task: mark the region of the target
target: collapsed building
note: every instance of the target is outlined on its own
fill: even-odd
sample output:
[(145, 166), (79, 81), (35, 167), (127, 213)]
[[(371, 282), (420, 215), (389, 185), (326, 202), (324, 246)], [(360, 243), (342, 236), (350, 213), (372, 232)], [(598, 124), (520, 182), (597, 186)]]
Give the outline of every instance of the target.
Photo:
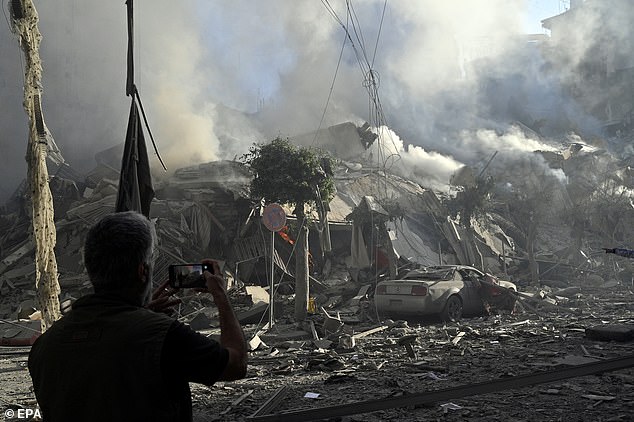
[[(507, 202), (517, 200), (518, 196), (501, 188), (489, 198), (492, 206), (468, 225), (451, 216), (446, 205), (449, 194), (432, 190), (386, 171), (367, 159), (367, 147), (378, 140), (367, 125), (344, 123), (318, 132), (299, 136), (299, 143), (319, 140), (317, 144), (333, 154), (341, 154), (333, 171), (337, 194), (327, 206), (327, 224), (315, 209), (309, 236), (309, 249), (311, 256), (311, 290), (317, 294), (334, 286), (352, 296), (361, 285), (374, 283), (382, 277), (394, 277), (405, 268), (443, 264), (460, 264), (474, 266), (493, 274), (504, 274), (520, 285), (528, 285), (530, 278), (527, 263), (526, 241), (521, 221), (514, 220)], [(268, 261), (272, 255), (281, 281), (292, 294), (293, 231), (285, 230), (277, 234), (276, 250), (271, 253), (268, 231), (261, 224), (262, 205), (249, 199), (250, 170), (241, 162), (223, 160), (178, 169), (170, 177), (155, 181), (155, 194), (150, 215), (155, 224), (158, 240), (158, 256), (155, 266), (157, 280), (167, 279), (167, 266), (174, 263), (198, 262), (203, 256), (222, 260), (233, 285), (268, 285)], [(616, 214), (618, 221), (588, 212), (571, 220), (569, 216), (581, 198), (586, 199), (596, 191), (597, 183), (591, 168), (620, 169), (623, 165), (604, 151), (577, 143), (572, 143), (560, 152), (536, 153), (553, 168), (564, 171), (568, 180), (548, 187), (551, 192), (536, 243), (536, 259), (543, 283), (565, 286), (571, 279), (590, 278), (596, 283), (615, 278), (622, 282), (631, 281), (632, 270), (626, 267), (601, 273), (601, 261), (592, 253), (602, 246), (583, 237), (584, 231), (604, 231), (611, 228), (615, 241), (626, 241), (633, 216)], [(87, 228), (104, 215), (113, 211), (116, 199), (121, 145), (96, 154), (97, 166), (83, 177), (65, 164), (54, 170), (51, 182), (55, 203), (57, 234), (56, 252), (63, 300), (77, 298), (91, 289), (82, 262), (82, 245)], [(6, 317), (22, 312), (17, 305), (33, 296), (32, 276), (35, 270), (32, 262), (33, 246), (29, 236), (24, 187), (22, 185), (3, 208), (0, 217), (1, 240), (0, 285), (3, 301), (0, 314)], [(499, 186), (530, 178), (532, 166), (515, 166), (512, 173), (497, 175)], [(453, 183), (463, 190), (474, 183), (473, 170), (464, 166), (453, 178)], [(608, 179), (625, 189), (632, 189), (632, 171), (627, 169), (611, 174)], [(332, 250), (323, 248), (325, 235)], [(289, 212), (289, 227), (293, 227), (293, 216)], [(566, 219), (573, 225), (561, 224)]]

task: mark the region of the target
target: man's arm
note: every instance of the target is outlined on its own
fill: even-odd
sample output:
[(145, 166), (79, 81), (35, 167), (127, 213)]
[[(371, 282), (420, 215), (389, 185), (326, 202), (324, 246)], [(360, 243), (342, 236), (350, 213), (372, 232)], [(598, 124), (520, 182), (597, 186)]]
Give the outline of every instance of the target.
[(247, 365), (247, 351), (246, 342), (239, 322), (231, 306), (226, 293), (226, 286), (223, 277), (219, 275), (220, 271), (217, 262), (210, 260), (204, 260), (203, 264), (211, 265), (214, 270), (214, 275), (207, 271), (204, 274), (208, 291), (212, 294), (215, 303), (218, 309), (221, 332), (220, 341), (221, 345), (228, 350), (229, 356), (226, 368), (218, 379), (228, 381), (242, 378), (246, 375)]

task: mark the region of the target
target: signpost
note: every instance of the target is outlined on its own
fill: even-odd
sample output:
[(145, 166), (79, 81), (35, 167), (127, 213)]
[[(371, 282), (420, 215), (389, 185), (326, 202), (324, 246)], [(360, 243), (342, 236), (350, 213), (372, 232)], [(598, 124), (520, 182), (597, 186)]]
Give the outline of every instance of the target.
[(283, 208), (278, 203), (273, 203), (266, 206), (263, 211), (262, 220), (265, 227), (271, 231), (271, 260), (269, 286), (269, 315), (268, 330), (274, 325), (274, 268), (275, 238), (275, 233), (280, 231), (286, 224), (286, 214)]

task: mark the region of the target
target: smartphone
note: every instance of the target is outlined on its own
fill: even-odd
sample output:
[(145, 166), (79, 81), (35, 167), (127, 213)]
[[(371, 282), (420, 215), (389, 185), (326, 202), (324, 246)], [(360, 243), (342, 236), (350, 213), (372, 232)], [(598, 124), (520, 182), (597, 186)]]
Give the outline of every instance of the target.
[(206, 281), (203, 274), (204, 271), (208, 271), (213, 274), (215, 269), (210, 265), (200, 263), (198, 264), (174, 264), (169, 266), (169, 283), (171, 287), (178, 288), (200, 288), (206, 286)]

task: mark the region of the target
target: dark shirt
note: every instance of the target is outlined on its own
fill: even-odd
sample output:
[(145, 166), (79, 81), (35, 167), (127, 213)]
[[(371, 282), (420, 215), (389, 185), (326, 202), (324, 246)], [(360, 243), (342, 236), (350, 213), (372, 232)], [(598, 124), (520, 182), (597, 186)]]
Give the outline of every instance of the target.
[(36, 341), (29, 356), (29, 367), (36, 395), (45, 421), (72, 420), (110, 421), (167, 420), (192, 421), (192, 413), (189, 381), (212, 386), (224, 370), (228, 361), (228, 351), (217, 342), (192, 330), (187, 326), (164, 315), (150, 311), (113, 294), (93, 294), (74, 302), (72, 311), (57, 322)]

